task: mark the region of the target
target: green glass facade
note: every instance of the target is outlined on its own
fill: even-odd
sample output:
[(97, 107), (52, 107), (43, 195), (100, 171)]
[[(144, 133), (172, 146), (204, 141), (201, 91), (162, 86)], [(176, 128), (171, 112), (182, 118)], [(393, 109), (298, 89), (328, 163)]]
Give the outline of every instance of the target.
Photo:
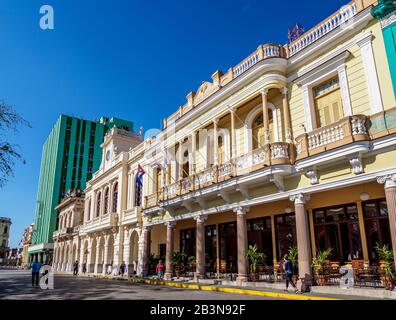
[(396, 2), (393, 0), (378, 0), (378, 6), (374, 7), (373, 12), (377, 19), (381, 21), (382, 27), (384, 42), (387, 54), (388, 60), (392, 81), (394, 94), (396, 100), (396, 19), (395, 21)]
[[(90, 121), (76, 118), (65, 115), (61, 115), (51, 132), (43, 146), (36, 205), (36, 212), (35, 223), (32, 240), (32, 246), (49, 243), (53, 243), (52, 237), (53, 233), (57, 228), (57, 213), (55, 208), (68, 190), (81, 189), (85, 189), (86, 182), (90, 180), (93, 173), (99, 169), (102, 157), (102, 150), (100, 146), (103, 142), (105, 133), (114, 126), (128, 130), (133, 131), (133, 123), (129, 121), (113, 118), (109, 119), (104, 117), (96, 121)], [(36, 253), (44, 250), (38, 249), (28, 253)]]

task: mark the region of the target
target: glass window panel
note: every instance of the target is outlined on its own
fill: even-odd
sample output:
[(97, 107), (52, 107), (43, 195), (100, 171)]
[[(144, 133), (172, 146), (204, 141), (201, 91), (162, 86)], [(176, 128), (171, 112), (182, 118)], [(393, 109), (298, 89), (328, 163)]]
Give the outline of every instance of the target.
[(315, 211), (314, 216), (314, 220), (316, 224), (325, 223), (325, 216), (324, 211)]
[(388, 216), (388, 210), (387, 206), (386, 201), (383, 201), (379, 202), (380, 217), (381, 216)]
[(368, 203), (364, 204), (364, 214), (365, 218), (374, 217), (378, 216), (377, 207), (375, 203)]
[(264, 230), (264, 227), (262, 222), (260, 221), (261, 222), (256, 221), (258, 222), (254, 222), (253, 225), (253, 230), (257, 231), (261, 231)]
[(356, 221), (358, 220), (358, 216), (357, 207), (355, 206), (348, 206), (347, 209), (347, 219), (350, 220)]
[(326, 221), (329, 222), (335, 222), (345, 220), (345, 216), (344, 209), (342, 206), (342, 208), (338, 208), (328, 209), (326, 213)]
[(285, 216), (285, 225), (288, 226), (294, 226), (295, 224), (295, 216), (293, 215), (289, 215)]
[(277, 216), (275, 219), (275, 224), (276, 228), (281, 228), (283, 225), (283, 217), (281, 216)]

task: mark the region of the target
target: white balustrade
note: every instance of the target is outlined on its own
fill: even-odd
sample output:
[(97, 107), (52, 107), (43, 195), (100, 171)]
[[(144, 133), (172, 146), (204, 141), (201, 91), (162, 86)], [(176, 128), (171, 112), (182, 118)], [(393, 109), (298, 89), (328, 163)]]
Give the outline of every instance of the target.
[(357, 8), (355, 2), (342, 8), (334, 15), (318, 26), (312, 29), (289, 45), (290, 56), (292, 56), (311, 44), (328, 33), (344, 23), (353, 17), (357, 14)]
[(289, 158), (288, 145), (282, 144), (272, 144), (271, 147), (271, 159)]

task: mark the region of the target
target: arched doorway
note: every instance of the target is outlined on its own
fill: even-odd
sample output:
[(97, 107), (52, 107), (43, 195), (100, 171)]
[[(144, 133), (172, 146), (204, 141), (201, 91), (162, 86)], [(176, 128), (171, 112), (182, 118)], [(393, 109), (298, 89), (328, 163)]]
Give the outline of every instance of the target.
[(129, 275), (136, 274), (137, 270), (138, 260), (138, 247), (139, 237), (137, 232), (133, 231), (130, 238), (129, 249), (129, 260), (126, 262), (128, 266), (128, 273)]

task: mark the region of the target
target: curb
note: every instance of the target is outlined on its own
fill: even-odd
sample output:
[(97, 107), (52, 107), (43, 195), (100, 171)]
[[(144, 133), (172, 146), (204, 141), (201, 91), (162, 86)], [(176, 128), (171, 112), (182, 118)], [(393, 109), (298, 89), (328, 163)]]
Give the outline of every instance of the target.
[(184, 283), (177, 283), (166, 281), (161, 281), (145, 279), (137, 278), (128, 279), (128, 282), (139, 283), (143, 283), (151, 285), (160, 285), (164, 286), (205, 291), (211, 291), (229, 293), (235, 294), (252, 295), (256, 296), (276, 298), (294, 300), (341, 300), (336, 298), (330, 298), (315, 296), (306, 296), (299, 294), (291, 294), (274, 292), (264, 291), (249, 289), (244, 289), (225, 287), (221, 287), (209, 285), (190, 284)]

